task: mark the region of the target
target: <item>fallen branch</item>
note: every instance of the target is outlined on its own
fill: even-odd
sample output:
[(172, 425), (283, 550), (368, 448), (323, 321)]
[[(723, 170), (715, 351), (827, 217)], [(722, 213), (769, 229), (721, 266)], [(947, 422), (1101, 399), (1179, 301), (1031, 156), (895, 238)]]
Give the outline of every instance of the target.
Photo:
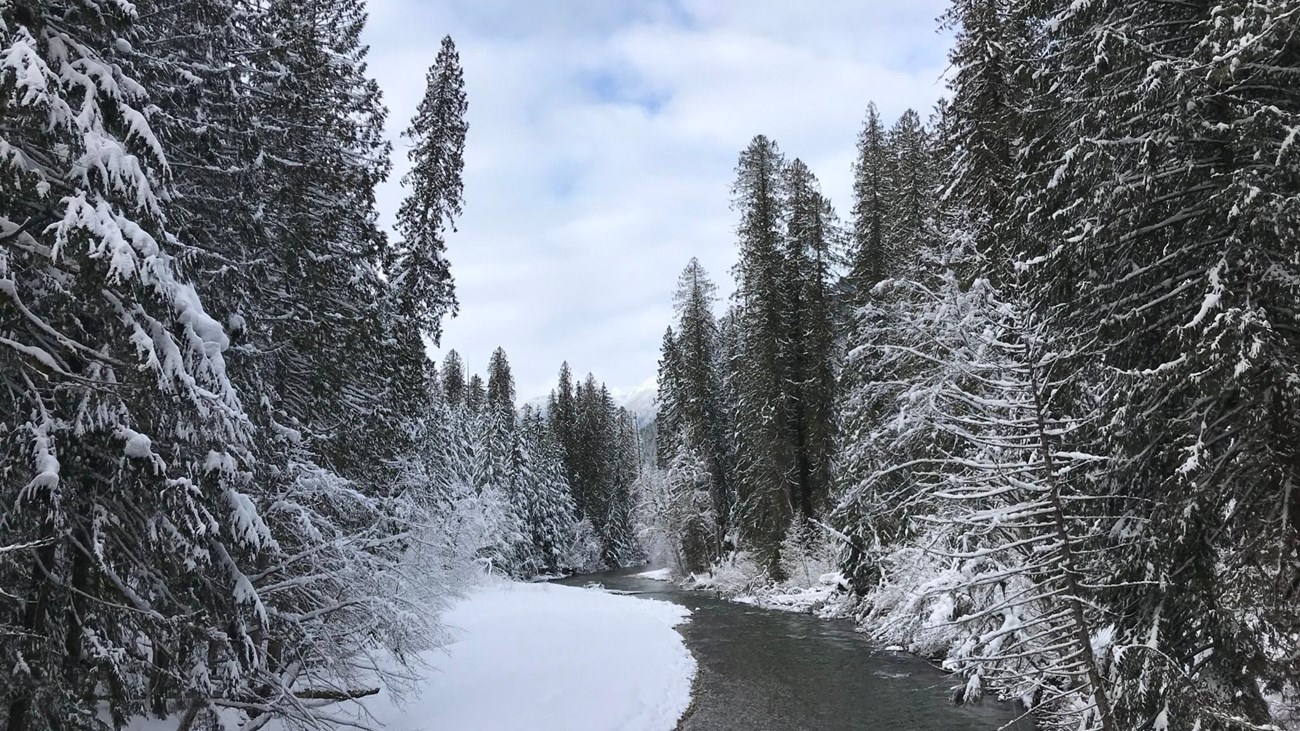
[(376, 687), (350, 690), (310, 689), (299, 691), (294, 694), (297, 698), (305, 700), (318, 700), (341, 701), (353, 700), (378, 694), (380, 689)]

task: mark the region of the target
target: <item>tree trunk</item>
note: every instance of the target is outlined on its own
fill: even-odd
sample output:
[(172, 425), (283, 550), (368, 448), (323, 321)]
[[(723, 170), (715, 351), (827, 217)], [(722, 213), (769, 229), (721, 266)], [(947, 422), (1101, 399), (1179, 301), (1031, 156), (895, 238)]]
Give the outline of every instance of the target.
[(1065, 512), (1060, 497), (1059, 485), (1056, 479), (1053, 455), (1036, 369), (1032, 362), (1033, 350), (1027, 343), (1026, 354), (1033, 397), (1040, 452), (1043, 460), (1043, 470), (1053, 511), (1053, 523), (1060, 549), (1063, 579), (1068, 597), (1075, 641), (1085, 667), (1092, 697), (1096, 706), (1102, 731), (1116, 731), (1108, 695), (1098, 669), (1086, 620), (1084, 614), (1071, 538), (1065, 520)]
[[(35, 600), (28, 603), (23, 619), (22, 628), (33, 637), (39, 637), (44, 629), (44, 621), (48, 607), (50, 595), (50, 582), (47, 571), (53, 564), (57, 554), (56, 546), (51, 543), (35, 550), (31, 563), (30, 576), (30, 596), (36, 596)], [(32, 699), (30, 692), (22, 692), (11, 701), (7, 716), (7, 731), (28, 731)], [(53, 525), (48, 519), (42, 529), (42, 540), (50, 540), (53, 536)], [(33, 683), (39, 683), (40, 678), (35, 675), (40, 671), (33, 667)]]

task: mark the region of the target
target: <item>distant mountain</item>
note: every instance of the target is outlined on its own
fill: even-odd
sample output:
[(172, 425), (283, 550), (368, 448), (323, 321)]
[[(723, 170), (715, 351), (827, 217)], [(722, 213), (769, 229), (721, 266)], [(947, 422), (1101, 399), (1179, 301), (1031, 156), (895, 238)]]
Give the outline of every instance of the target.
[(631, 389), (611, 388), (611, 395), (616, 403), (636, 415), (638, 424), (644, 426), (654, 420), (657, 414), (657, 402), (658, 389), (656, 376), (652, 376), (645, 381)]
[[(631, 388), (610, 388), (610, 394), (615, 404), (624, 408), (636, 415), (638, 425), (643, 427), (653, 421), (657, 414), (657, 377), (652, 376), (644, 382)], [(545, 414), (548, 406), (548, 396), (540, 396), (525, 401), (523, 405)]]

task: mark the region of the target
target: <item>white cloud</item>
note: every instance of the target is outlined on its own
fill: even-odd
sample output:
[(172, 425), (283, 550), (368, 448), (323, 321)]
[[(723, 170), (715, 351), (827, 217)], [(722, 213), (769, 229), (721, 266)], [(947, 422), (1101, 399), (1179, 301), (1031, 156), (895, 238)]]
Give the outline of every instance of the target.
[(940, 95), (946, 40), (934, 32), (941, 0), (918, 2), (628, 1), (371, 0), (371, 69), (385, 91), (397, 156), (394, 177), (379, 193), (385, 223), (400, 203), (405, 149), (397, 139), (423, 93), (424, 73), (445, 33), (455, 38), (465, 68), (470, 127), (466, 163), (466, 212), (448, 246), (463, 313), (446, 325), (442, 346), (458, 348), (472, 369), (484, 370), (490, 350), (501, 344), (510, 356), (522, 400), (546, 393), (562, 360), (617, 387), (638, 384), (655, 371), (661, 334), (671, 319), (669, 297), (678, 272), (691, 256), (698, 256), (727, 294), (735, 251), (729, 190), (737, 154), (757, 132), (776, 139), (786, 154), (807, 161), (841, 211), (846, 211), (855, 138), (866, 103), (874, 99), (888, 118), (910, 106), (926, 111)]

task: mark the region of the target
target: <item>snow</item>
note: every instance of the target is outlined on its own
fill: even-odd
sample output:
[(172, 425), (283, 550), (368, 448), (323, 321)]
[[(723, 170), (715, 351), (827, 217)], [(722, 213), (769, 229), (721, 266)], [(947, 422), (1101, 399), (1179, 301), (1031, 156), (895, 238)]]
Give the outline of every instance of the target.
[[(416, 679), (396, 696), (386, 688), (352, 706), (339, 706), (334, 717), (350, 725), (388, 731), (672, 731), (689, 705), (696, 664), (675, 627), (688, 619), (690, 611), (678, 604), (609, 593), (600, 589), (501, 581), (476, 587), (442, 616), (456, 640), (446, 650), (426, 653)], [(176, 721), (138, 718), (129, 723), (126, 731), (157, 731), (175, 728)], [(223, 723), (232, 731), (240, 727), (236, 712), (222, 712)], [(285, 731), (285, 725), (272, 721), (262, 731)]]
[(824, 618), (843, 617), (849, 609), (852, 601), (845, 577), (837, 571), (812, 570), (794, 573), (786, 582), (773, 583), (764, 570), (748, 552), (740, 552), (713, 565), (707, 572), (690, 574), (682, 583), (686, 588), (716, 591), (729, 600), (738, 603), (787, 612), (811, 614)]
[(445, 614), (444, 621), (460, 635), (447, 657), (434, 660), (438, 670), (405, 708), (377, 704), (369, 710), (392, 731), (448, 731), (485, 729), (554, 730), (615, 729), (650, 731), (673, 729), (688, 705), (696, 663), (673, 627), (685, 620), (690, 610), (675, 604), (553, 584), (502, 583), (479, 588)]
[(630, 388), (611, 388), (611, 396), (617, 404), (636, 415), (638, 426), (645, 426), (656, 417), (658, 409), (657, 399), (658, 395), (657, 375), (650, 377), (637, 386)]
[(148, 459), (152, 457), (152, 444), (149, 437), (128, 428), (123, 427), (119, 429), (121, 437), (125, 440), (124, 453), (126, 457), (137, 459)]
[(639, 578), (660, 581), (669, 581), (671, 578), (671, 570), (668, 568), (663, 568), (635, 574), (635, 578)]

